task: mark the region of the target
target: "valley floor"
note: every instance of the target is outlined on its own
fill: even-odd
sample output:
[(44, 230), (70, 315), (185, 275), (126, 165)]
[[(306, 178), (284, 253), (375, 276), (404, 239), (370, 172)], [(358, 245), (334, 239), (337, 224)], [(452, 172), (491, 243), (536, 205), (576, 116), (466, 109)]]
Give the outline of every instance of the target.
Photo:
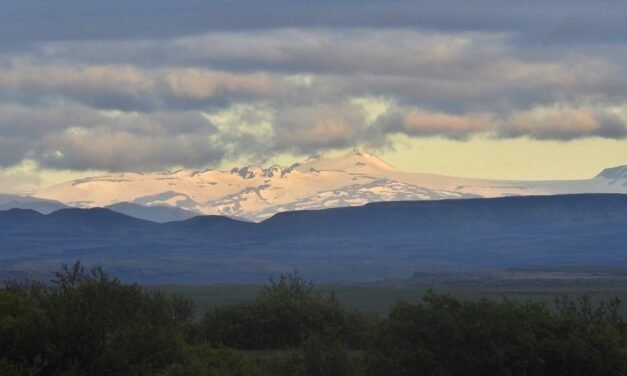
[[(390, 307), (400, 300), (416, 303), (422, 299), (428, 290), (432, 290), (438, 293), (449, 294), (463, 300), (477, 300), (483, 298), (493, 300), (512, 299), (520, 301), (528, 301), (541, 302), (553, 307), (556, 298), (566, 295), (573, 297), (588, 295), (593, 302), (604, 301), (616, 297), (627, 303), (627, 278), (618, 271), (602, 270), (586, 271), (502, 271), (465, 274), (441, 274), (425, 276), (418, 275), (412, 280), (363, 283), (320, 284), (317, 289), (324, 294), (334, 292), (341, 303), (367, 313), (372, 313), (383, 316), (388, 314)], [(158, 286), (161, 290), (182, 295), (193, 300), (198, 314), (216, 306), (228, 304), (253, 301), (262, 286), (253, 284), (214, 284), (210, 285), (178, 285)], [(621, 304), (620, 311), (623, 317), (627, 317), (627, 304)]]

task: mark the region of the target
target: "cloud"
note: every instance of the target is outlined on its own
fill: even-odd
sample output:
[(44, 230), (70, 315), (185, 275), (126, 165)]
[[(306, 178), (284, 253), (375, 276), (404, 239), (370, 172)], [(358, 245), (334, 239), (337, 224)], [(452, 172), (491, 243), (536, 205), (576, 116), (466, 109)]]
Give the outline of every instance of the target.
[(274, 124), (274, 131), (277, 137), (276, 150), (293, 150), (306, 153), (324, 149), (341, 148), (350, 146), (359, 141), (366, 123), (366, 114), (362, 106), (350, 103), (346, 103), (338, 105), (320, 105), (308, 107), (286, 108), (278, 112)]
[(488, 114), (474, 113), (456, 114), (433, 112), (418, 108), (393, 106), (383, 115), (378, 118), (375, 126), (386, 134), (398, 133), (413, 137), (426, 137), (437, 136), (457, 140), (466, 140), (476, 135), (485, 135), (503, 138), (513, 138), (526, 137), (538, 140), (547, 140), (568, 141), (577, 139), (597, 137), (612, 139), (622, 139), (627, 137), (627, 123), (624, 117), (618, 113), (625, 111), (601, 106), (579, 106), (570, 104), (562, 104), (548, 107), (539, 107), (529, 110), (517, 111), (506, 116), (498, 117)]
[(27, 139), (36, 139), (51, 133), (62, 131), (67, 128), (74, 127), (79, 127), (90, 128), (108, 119), (98, 112), (90, 108), (73, 104), (53, 106), (31, 106), (17, 105), (10, 103), (5, 104), (0, 104), (0, 137), (4, 138), (13, 137), (17, 137)]
[(28, 156), (30, 150), (29, 145), (27, 141), (19, 138), (0, 138), (0, 167), (10, 167), (18, 164), (24, 159)]
[(223, 158), (224, 152), (221, 146), (213, 144), (210, 139), (205, 139), (193, 137), (160, 137), (136, 135), (122, 131), (118, 131), (110, 133), (80, 133), (68, 132), (45, 139), (35, 155), (42, 167), (81, 170), (95, 169), (119, 171), (134, 171), (157, 170), (178, 165), (194, 167), (218, 162)]
[(627, 5), (620, 1), (600, 0), (594, 3), (582, 0), (534, 1), (522, 3), (514, 1), (482, 0), (470, 2), (459, 0), (428, 0), (424, 1), (398, 0), (387, 2), (368, 0), (358, 2), (325, 0), (314, 2), (272, 1), (261, 4), (253, 0), (217, 1), (182, 0), (175, 3), (165, 0), (140, 0), (130, 3), (117, 0), (106, 2), (82, 2), (74, 0), (61, 0), (53, 3), (41, 2), (35, 7), (28, 2), (14, 2), (6, 5), (0, 16), (0, 41), (41, 42), (60, 40), (98, 40), (159, 39), (226, 30), (235, 31), (275, 29), (288, 27), (295, 28), (409, 28), (450, 32), (463, 31), (505, 31), (520, 35), (528, 43), (589, 43), (601, 41), (624, 41), (626, 36), (624, 20), (627, 13)]
[[(254, 72), (273, 72), (285, 74), (364, 74), (398, 76), (419, 76), (457, 79), (472, 76), (477, 78), (518, 81), (531, 78), (552, 79), (565, 75), (584, 74), (586, 79), (605, 73), (604, 56), (579, 49), (523, 48), (516, 44), (510, 32), (447, 32), (404, 29), (388, 29), (380, 30), (364, 28), (344, 29), (288, 29), (247, 32), (217, 32), (168, 40), (58, 42), (31, 50), (36, 61), (48, 60), (54, 63), (122, 66), (126, 64), (147, 69), (168, 66), (179, 69), (192, 67), (227, 71)], [(14, 65), (24, 65), (30, 62), (17, 60)], [(613, 51), (621, 46), (612, 46)]]
[(59, 99), (78, 102), (98, 108), (132, 111), (201, 110), (207, 107), (226, 107), (234, 103), (262, 101), (279, 107), (289, 105), (299, 107), (314, 103), (338, 103), (354, 97), (373, 96), (389, 97), (408, 105), (431, 107), (440, 112), (504, 112), (564, 101), (591, 99), (617, 103), (627, 101), (627, 84), (623, 60), (614, 55), (619, 49), (611, 47), (612, 54), (586, 53), (564, 51), (557, 53), (551, 49), (527, 51), (516, 48), (509, 34), (424, 32), (411, 30), (385, 30), (349, 29), (339, 36), (336, 30), (302, 30), (288, 29), (243, 33), (223, 32), (163, 41), (86, 42), (56, 43), (32, 52), (31, 56), (9, 59), (0, 68), (0, 97), (24, 103), (48, 103)]
[(440, 136), (453, 139), (467, 139), (475, 134), (488, 132), (494, 129), (494, 120), (490, 115), (484, 114), (456, 115), (437, 112), (431, 112), (418, 109), (406, 109), (394, 108), (379, 119), (377, 126), (383, 128), (384, 133), (402, 133), (411, 136), (423, 137), (434, 136)]
[(78, 129), (89, 130), (102, 128), (107, 129), (123, 129), (133, 133), (139, 133), (155, 135), (163, 134), (173, 136), (181, 134), (192, 134), (198, 132), (214, 132), (216, 128), (196, 111), (176, 111), (143, 113), (137, 112), (105, 111), (71, 103), (45, 106), (28, 106), (12, 104), (6, 104), (0, 105), (0, 137), (18, 137), (35, 140), (50, 134), (60, 133), (68, 129)]
[[(215, 165), (226, 159), (264, 160), (282, 153), (307, 153), (358, 146), (391, 146), (396, 134), (412, 137), (440, 137), (463, 141), (476, 136), (566, 141), (585, 138), (625, 138), (625, 104), (627, 100), (627, 41), (624, 23), (627, 5), (604, 0), (611, 14), (602, 5), (578, 0), (522, 4), (489, 0), (470, 3), (459, 0), (384, 3), (367, 0), (358, 4), (328, 1), (300, 4), (273, 1), (263, 6), (247, 1), (223, 2), (183, 0), (175, 5), (159, 0), (149, 13), (137, 3), (115, 1), (93, 4), (64, 0), (34, 8), (12, 3), (0, 16), (0, 167), (15, 166), (27, 160), (52, 169), (144, 170)], [(376, 114), (367, 107), (377, 105)]]
[(271, 85), (271, 80), (266, 74), (255, 74), (241, 75), (195, 69), (186, 69), (184, 70), (174, 70), (164, 73), (164, 79), (167, 93), (175, 97), (201, 100), (215, 97), (226, 94), (242, 94), (261, 95), (266, 94), (270, 91)]
[(231, 73), (197, 68), (177, 68), (143, 69), (129, 65), (40, 65), (14, 64), (11, 68), (0, 70), (0, 92), (6, 96), (27, 103), (39, 103), (65, 99), (100, 108), (129, 110), (152, 111), (162, 108), (183, 107), (196, 107), (226, 100), (231, 97), (240, 99), (259, 97), (268, 93), (273, 84), (270, 76), (262, 73), (254, 74)]
[(353, 125), (338, 119), (325, 119), (323, 120), (315, 120), (311, 126), (301, 129), (288, 129), (280, 136), (282, 142), (286, 145), (291, 145), (297, 147), (327, 148), (332, 147), (344, 147), (350, 145), (353, 141), (352, 135), (354, 134)]
[(60, 105), (49, 107), (28, 107), (3, 104), (0, 108), (0, 167), (14, 166), (26, 159), (32, 159), (45, 167), (80, 170), (98, 169), (105, 170), (142, 170), (161, 169), (179, 165), (192, 166), (202, 166), (219, 162), (225, 154), (224, 147), (216, 141), (217, 128), (196, 111), (141, 113), (130, 113), (115, 111), (102, 111), (79, 105)]
[(619, 116), (609, 111), (601, 109), (575, 108), (554, 107), (552, 108), (541, 108), (513, 115), (499, 131), (499, 136), (508, 138), (525, 136), (530, 138), (542, 140), (561, 140), (565, 141), (589, 137), (598, 137), (616, 139), (621, 139), (627, 137), (627, 123)]
[[(410, 137), (441, 137), (456, 140), (467, 140), (477, 135), (511, 138), (524, 137), (541, 140), (570, 140), (594, 137), (621, 139), (627, 137), (627, 129), (624, 117), (625, 108), (610, 107), (599, 104), (583, 106), (568, 103), (513, 112), (503, 116), (486, 113), (459, 113), (436, 111), (424, 108), (387, 103), (384, 99), (371, 98), (330, 104), (313, 104), (309, 106), (236, 106), (218, 113), (204, 113), (199, 111), (139, 112), (103, 111), (73, 104), (47, 107), (0, 105), (0, 159), (3, 167), (15, 166), (26, 160), (32, 160), (44, 168), (71, 170), (148, 171), (183, 166), (192, 168), (218, 165), (225, 159), (238, 159), (246, 156), (259, 160), (287, 152), (304, 154), (363, 145), (374, 147), (391, 146), (390, 136), (401, 133)], [(377, 107), (376, 116), (368, 111), (368, 105)]]

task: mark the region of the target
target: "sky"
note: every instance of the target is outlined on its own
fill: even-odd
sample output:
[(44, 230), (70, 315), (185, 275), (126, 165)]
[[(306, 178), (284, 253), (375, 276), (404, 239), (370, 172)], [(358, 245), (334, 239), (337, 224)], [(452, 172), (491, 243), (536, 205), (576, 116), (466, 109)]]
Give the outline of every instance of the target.
[(403, 170), (462, 176), (527, 180), (589, 178), (605, 167), (627, 164), (627, 22), (627, 1), (546, 0), (542, 1), (464, 0), (389, 1), (351, 0), (303, 2), (285, 1), (147, 0), (94, 2), (81, 0), (25, 1), (4, 3), (0, 16), (0, 192), (18, 192), (109, 171), (145, 172), (183, 168), (226, 168), (243, 164), (290, 164), (313, 154), (335, 155), (363, 147)]

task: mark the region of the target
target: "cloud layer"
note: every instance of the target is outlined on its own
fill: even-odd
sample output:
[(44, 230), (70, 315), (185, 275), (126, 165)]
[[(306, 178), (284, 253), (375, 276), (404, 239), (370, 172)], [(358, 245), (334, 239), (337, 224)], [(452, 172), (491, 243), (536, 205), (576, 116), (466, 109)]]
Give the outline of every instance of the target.
[(253, 2), (202, 2), (186, 0), (173, 4), (165, 1), (151, 2), (150, 12), (145, 11), (143, 0), (129, 4), (117, 1), (94, 4), (67, 0), (30, 7), (18, 2), (0, 15), (0, 169), (32, 162), (43, 168), (79, 170), (157, 170), (176, 166), (199, 167), (218, 164), (225, 159), (264, 158), (287, 152), (301, 154), (359, 146), (389, 147), (396, 134), (425, 138), (442, 137), (463, 142), (477, 136), (567, 141), (588, 138), (627, 138), (627, 32), (623, 22), (627, 7), (623, 2), (605, 0), (603, 4), (578, 1), (535, 2), (531, 5), (489, 0), (470, 3), (459, 1), (330, 2), (301, 4), (272, 1), (262, 7)]
[(131, 4), (122, 0), (95, 3), (76, 0), (62, 0), (53, 2), (22, 1), (6, 4), (4, 12), (0, 13), (0, 40), (11, 43), (66, 40), (157, 39), (220, 31), (261, 30), (284, 28), (406, 28), (452, 32), (467, 31), (497, 32), (506, 31), (520, 35), (525, 39), (540, 43), (557, 42), (625, 41), (625, 20), (627, 6), (622, 0), (601, 0), (593, 2), (585, 0), (552, 1), (534, 0), (523, 2), (495, 0), (479, 0), (471, 2), (460, 0), (426, 0), (418, 2), (410, 0), (393, 0), (385, 2), (375, 0), (349, 1), (323, 0), (303, 3), (284, 0), (259, 1), (249, 0), (218, 1), (182, 0), (174, 2), (167, 0), (136, 0)]

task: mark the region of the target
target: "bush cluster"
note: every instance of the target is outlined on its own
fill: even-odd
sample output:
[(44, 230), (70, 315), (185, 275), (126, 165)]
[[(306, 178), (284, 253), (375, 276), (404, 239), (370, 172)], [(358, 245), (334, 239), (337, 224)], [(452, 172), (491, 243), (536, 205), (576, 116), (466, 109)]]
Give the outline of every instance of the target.
[(627, 335), (617, 299), (595, 305), (586, 297), (557, 299), (555, 307), (530, 302), (500, 301), (461, 301), (450, 296), (428, 293), (419, 303), (397, 302), (386, 317), (372, 317), (341, 305), (333, 294), (323, 295), (295, 273), (282, 276), (263, 287), (254, 302), (213, 307), (199, 320), (193, 320), (193, 303), (180, 297), (168, 295), (133, 284), (124, 284), (97, 268), (87, 271), (77, 263), (61, 270), (51, 283), (10, 283), (0, 290), (0, 375), (158, 375), (162, 376), (229, 375), (323, 376), (376, 375), (396, 376), (411, 375), (559, 375), (578, 376), (627, 375)]

